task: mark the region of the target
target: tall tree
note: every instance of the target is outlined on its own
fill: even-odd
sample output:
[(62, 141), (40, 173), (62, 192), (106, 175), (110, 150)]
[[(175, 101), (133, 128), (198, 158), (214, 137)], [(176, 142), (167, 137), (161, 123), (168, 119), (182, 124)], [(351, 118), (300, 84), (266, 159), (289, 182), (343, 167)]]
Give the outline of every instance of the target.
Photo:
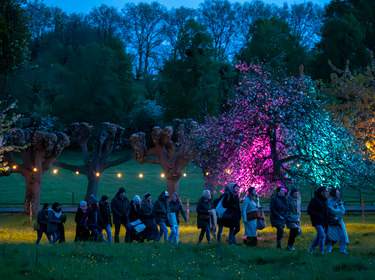
[(88, 15), (91, 24), (93, 24), (96, 28), (103, 40), (107, 41), (114, 37), (116, 37), (119, 35), (121, 23), (121, 16), (117, 9), (104, 4), (98, 7), (94, 7), (92, 11)]
[[(167, 191), (172, 194), (179, 191), (179, 181), (182, 175), (182, 170), (191, 160), (197, 156), (197, 144), (201, 136), (198, 123), (190, 119), (184, 120), (175, 119), (174, 124), (177, 128), (176, 135), (173, 135), (173, 129), (170, 125), (163, 129), (155, 126), (152, 132), (153, 147), (148, 147), (146, 141), (145, 134), (141, 132), (132, 135), (130, 139), (136, 160), (141, 164), (146, 163), (159, 164), (162, 168), (166, 179)], [(175, 141), (171, 138), (175, 136)]]
[[(53, 164), (62, 168), (87, 176), (88, 182), (87, 191), (84, 200), (89, 202), (91, 195), (97, 196), (100, 177), (106, 169), (113, 167), (128, 161), (131, 157), (130, 155), (126, 155), (116, 160), (110, 161), (109, 158), (111, 154), (119, 143), (124, 129), (118, 125), (110, 123), (103, 123), (96, 133), (93, 135), (91, 134), (92, 126), (87, 123), (80, 122), (82, 123), (72, 123), (67, 132), (71, 137), (72, 141), (76, 142), (80, 147), (83, 157), (84, 165), (74, 165), (58, 161), (54, 161)], [(94, 142), (92, 150), (88, 144), (90, 137), (92, 142)]]
[(214, 157), (206, 157), (209, 175), (216, 184), (224, 185), (232, 181), (239, 183), (242, 193), (250, 186), (256, 186), (261, 194), (270, 195), (277, 184), (282, 185), (296, 184), (301, 188), (310, 188), (326, 184), (338, 187), (373, 190), (374, 177), (375, 173), (374, 165), (368, 161), (368, 154), (362, 154), (362, 150), (347, 131), (331, 119), (330, 113), (324, 109), (321, 99), (319, 87), (307, 77), (276, 79), (268, 72), (258, 66), (239, 65), (238, 69), (243, 73), (243, 79), (238, 86), (238, 97), (228, 104), (228, 111), (217, 120), (209, 121), (205, 127), (205, 139), (203, 147), (208, 153), (212, 151)]
[(137, 5), (130, 3), (126, 3), (122, 11), (124, 22), (124, 33), (126, 33), (130, 42), (130, 51), (134, 58), (133, 62), (136, 69), (136, 77), (140, 78), (144, 75), (151, 74), (159, 63), (161, 58), (158, 54), (158, 50), (165, 39), (164, 30), (164, 21), (166, 14), (166, 8), (157, 2), (153, 2), (150, 4), (141, 2)]
[(207, 27), (207, 29), (213, 37), (214, 41), (215, 58), (220, 61), (226, 58), (228, 54), (227, 51), (228, 46), (232, 38), (235, 34), (235, 25), (234, 21), (235, 17), (235, 13), (233, 8), (231, 4), (228, 0), (206, 0), (200, 4), (199, 15), (199, 23)]
[(60, 154), (65, 147), (69, 145), (69, 139), (67, 135), (57, 130), (50, 118), (35, 119), (29, 118), (22, 121), (19, 128), (12, 132), (9, 139), (10, 143), (19, 146), (26, 146), (20, 152), (23, 163), (18, 163), (14, 157), (12, 152), (8, 152), (4, 154), (4, 158), (12, 168), (12, 173), (19, 173), (25, 178), (26, 186), (26, 190), (24, 208), (24, 212), (35, 216), (38, 212), (40, 205), (40, 195), (44, 172), (50, 168), (53, 162)]

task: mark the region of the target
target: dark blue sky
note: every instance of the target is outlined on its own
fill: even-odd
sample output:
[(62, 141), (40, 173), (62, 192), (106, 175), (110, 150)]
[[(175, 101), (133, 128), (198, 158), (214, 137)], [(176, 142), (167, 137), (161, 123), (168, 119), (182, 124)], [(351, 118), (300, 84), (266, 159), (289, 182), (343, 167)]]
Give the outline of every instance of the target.
[[(70, 0), (44, 0), (44, 4), (45, 3), (50, 6), (52, 5), (60, 8), (64, 11), (70, 13), (74, 12), (79, 13), (87, 13), (92, 10), (93, 7), (103, 4), (116, 7), (121, 10), (125, 3), (129, 2), (133, 2), (136, 4), (142, 2), (150, 3), (156, 0), (144, 0), (140, 1), (136, 0), (135, 1), (127, 0)], [(173, 7), (176, 8), (183, 6), (193, 8), (198, 8), (200, 3), (201, 3), (205, 0), (158, 0), (158, 2), (170, 9)], [(289, 3), (289, 4), (306, 2), (306, 0), (263, 0), (263, 2), (268, 3), (274, 3), (280, 6), (285, 2)], [(323, 5), (329, 2), (331, 0), (310, 0), (312, 2)], [(228, 0), (231, 2), (238, 2), (242, 3), (247, 0)]]

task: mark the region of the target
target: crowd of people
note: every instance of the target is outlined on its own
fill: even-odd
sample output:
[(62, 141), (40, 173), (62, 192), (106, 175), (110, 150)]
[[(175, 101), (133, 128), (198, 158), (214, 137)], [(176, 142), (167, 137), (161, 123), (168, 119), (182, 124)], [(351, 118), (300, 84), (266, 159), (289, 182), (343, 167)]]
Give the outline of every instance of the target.
[[(139, 241), (137, 242), (152, 241), (159, 242), (163, 237), (165, 242), (171, 242), (178, 244), (179, 238), (180, 214), (186, 223), (189, 221), (178, 193), (174, 193), (170, 198), (168, 191), (163, 191), (153, 203), (150, 193), (145, 193), (141, 198), (136, 194), (130, 202), (126, 195), (125, 189), (121, 187), (110, 202), (108, 196), (103, 195), (101, 199), (91, 196), (90, 205), (85, 201), (81, 201), (75, 216), (76, 228), (75, 241), (106, 241), (112, 244), (112, 227), (114, 223), (114, 242), (119, 243), (121, 225), (125, 228), (125, 242)], [(239, 186), (234, 183), (230, 183), (219, 198), (214, 200), (209, 190), (205, 190), (196, 207), (197, 217), (197, 227), (201, 230), (198, 239), (198, 245), (202, 242), (205, 235), (208, 243), (212, 243), (212, 238), (216, 239), (219, 244), (224, 228), (229, 228), (229, 233), (226, 242), (231, 245), (238, 244), (236, 236), (240, 230), (241, 217), (245, 228), (245, 234), (244, 245), (255, 247), (258, 242), (258, 230), (264, 228), (263, 224), (259, 222), (264, 214), (255, 187), (249, 187), (241, 209), (239, 195)], [(345, 225), (342, 219), (345, 213), (344, 204), (340, 197), (340, 190), (335, 188), (320, 187), (316, 191), (308, 206), (307, 211), (310, 216), (312, 225), (316, 230), (316, 236), (308, 252), (314, 252), (318, 246), (320, 253), (331, 252), (333, 245), (340, 240), (340, 253), (347, 254), (346, 247), (349, 241)], [(301, 234), (301, 201), (298, 189), (292, 189), (288, 191), (283, 187), (276, 187), (275, 194), (270, 201), (270, 218), (271, 226), (276, 228), (276, 247), (280, 249), (285, 227), (290, 230), (286, 249), (290, 251), (295, 251), (294, 244), (297, 236)], [(67, 216), (61, 214), (61, 205), (56, 201), (50, 208), (46, 202), (37, 215), (37, 245), (40, 241), (44, 232), (50, 243), (65, 242), (64, 225)]]

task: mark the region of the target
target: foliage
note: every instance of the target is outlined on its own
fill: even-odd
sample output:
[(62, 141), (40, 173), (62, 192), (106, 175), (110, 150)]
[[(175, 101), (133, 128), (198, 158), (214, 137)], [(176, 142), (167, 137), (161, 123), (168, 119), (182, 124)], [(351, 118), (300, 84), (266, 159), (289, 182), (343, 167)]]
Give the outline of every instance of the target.
[(158, 126), (162, 125), (163, 114), (165, 110), (162, 106), (158, 105), (155, 100), (147, 100), (143, 102), (139, 101), (135, 104), (133, 109), (129, 114), (129, 130), (138, 132), (139, 131), (150, 131), (154, 126)]
[(372, 189), (374, 177), (372, 164), (367, 161), (367, 155), (363, 154), (349, 133), (342, 127), (333, 121), (320, 100), (322, 97), (316, 84), (303, 75), (298, 78), (293, 77), (277, 80), (260, 66), (242, 64), (236, 67), (243, 73), (243, 79), (239, 84), (237, 98), (228, 104), (228, 112), (224, 113), (220, 118), (208, 120), (205, 133), (206, 139), (202, 146), (203, 164), (208, 172), (211, 179), (218, 184), (225, 185), (232, 181), (237, 182), (241, 187), (240, 192), (245, 192), (248, 187), (253, 186), (257, 187), (260, 194), (269, 195), (277, 185), (297, 184), (301, 188), (317, 187), (326, 184), (338, 187), (344, 187), (356, 189)]

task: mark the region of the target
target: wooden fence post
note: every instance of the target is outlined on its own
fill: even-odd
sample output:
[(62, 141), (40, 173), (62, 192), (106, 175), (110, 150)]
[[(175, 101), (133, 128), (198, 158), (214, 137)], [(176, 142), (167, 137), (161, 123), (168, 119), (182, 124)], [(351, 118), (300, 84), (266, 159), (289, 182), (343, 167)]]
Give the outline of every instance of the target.
[(365, 206), (363, 197), (362, 200), (362, 221), (364, 224), (365, 220), (365, 211), (364, 206)]
[(186, 214), (187, 212), (187, 217), (189, 220), (189, 199), (187, 199), (187, 203), (186, 206), (187, 204), (187, 209)]
[(72, 204), (74, 204), (74, 192), (72, 192)]

